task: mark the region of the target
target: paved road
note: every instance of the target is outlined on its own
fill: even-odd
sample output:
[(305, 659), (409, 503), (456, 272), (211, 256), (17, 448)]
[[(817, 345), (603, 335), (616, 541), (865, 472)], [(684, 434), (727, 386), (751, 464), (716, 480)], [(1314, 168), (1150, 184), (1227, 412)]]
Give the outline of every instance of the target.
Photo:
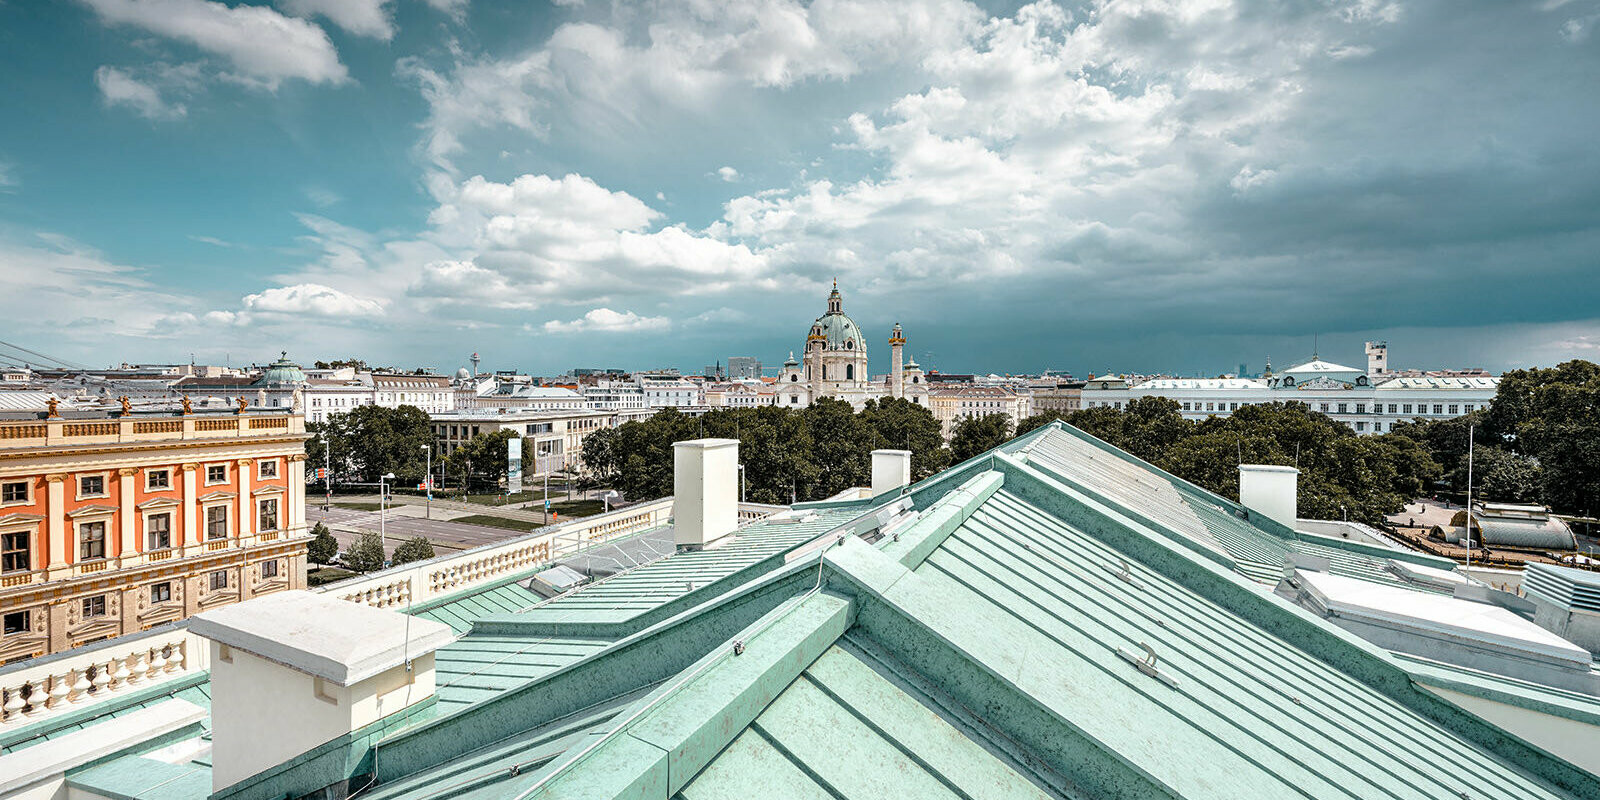
[[(462, 523), (438, 519), (423, 519), (415, 516), (390, 512), (383, 521), (382, 528), (386, 536), (386, 544), (391, 547), (409, 538), (424, 536), (434, 543), (436, 549), (468, 549), (520, 536), (538, 526), (537, 522), (528, 522), (526, 529), (521, 531), (503, 528)], [(361, 532), (380, 530), (380, 512), (335, 508), (324, 512), (319, 505), (307, 505), (306, 518), (309, 523), (324, 522), (332, 530), (342, 549), (348, 547)]]

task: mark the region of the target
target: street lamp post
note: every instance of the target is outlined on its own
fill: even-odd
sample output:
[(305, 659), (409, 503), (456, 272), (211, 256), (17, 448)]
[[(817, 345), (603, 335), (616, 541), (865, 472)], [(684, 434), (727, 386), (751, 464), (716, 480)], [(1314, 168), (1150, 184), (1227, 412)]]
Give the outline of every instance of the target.
[(432, 479), (431, 468), (431, 445), (424, 443), (420, 446), (426, 455), (426, 464), (425, 479), (424, 483), (426, 495), (425, 508), (425, 519), (431, 519), (431, 491), (432, 487), (431, 483)]
[(395, 479), (395, 474), (391, 472), (380, 476), (380, 540), (386, 543), (386, 502), (388, 491), (386, 482)]
[(742, 503), (746, 502), (745, 467), (741, 462), (738, 467), (740, 482), (740, 502)]

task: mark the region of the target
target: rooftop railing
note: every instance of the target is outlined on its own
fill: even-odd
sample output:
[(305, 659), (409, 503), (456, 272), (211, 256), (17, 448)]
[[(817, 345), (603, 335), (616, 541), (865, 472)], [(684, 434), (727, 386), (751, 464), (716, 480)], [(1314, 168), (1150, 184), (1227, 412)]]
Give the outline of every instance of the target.
[(0, 450), (70, 445), (132, 443), (151, 441), (224, 439), (304, 433), (304, 416), (296, 414), (212, 414), (154, 418), (128, 417), (93, 420), (52, 418), (40, 420), (0, 421)]

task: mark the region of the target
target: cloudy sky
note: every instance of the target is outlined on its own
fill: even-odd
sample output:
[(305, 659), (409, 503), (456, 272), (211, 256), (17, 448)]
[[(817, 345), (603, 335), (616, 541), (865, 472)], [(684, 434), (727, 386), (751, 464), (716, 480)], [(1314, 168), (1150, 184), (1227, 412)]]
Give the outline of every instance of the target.
[(268, 360), (283, 348), (303, 362), (357, 354), (372, 362), (453, 369), (478, 350), (488, 365), (551, 373), (573, 366), (697, 366), (738, 354), (776, 364), (796, 348), (837, 276), (850, 314), (872, 334), (875, 368), (885, 368), (889, 326), (902, 322), (917, 360), (948, 371), (1129, 370), (1206, 374), (1308, 357), (1317, 336), (1323, 357), (1358, 364), (1364, 338), (1388, 338), (1395, 366), (1516, 366), (1600, 355), (1600, 0), (1148, 0), (1026, 5), (945, 0), (657, 0), (653, 2), (433, 0), (87, 0), (0, 4), (0, 290), (9, 298), (2, 339), (78, 362)]

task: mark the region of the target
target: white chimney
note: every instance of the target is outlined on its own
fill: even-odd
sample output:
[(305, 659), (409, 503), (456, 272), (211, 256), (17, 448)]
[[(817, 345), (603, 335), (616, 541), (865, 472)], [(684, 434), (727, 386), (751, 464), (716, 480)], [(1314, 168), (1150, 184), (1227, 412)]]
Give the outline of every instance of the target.
[(713, 438), (675, 442), (674, 509), (675, 544), (681, 549), (698, 549), (706, 547), (734, 531), (738, 520), (738, 440)]
[(1297, 468), (1284, 466), (1241, 464), (1239, 468), (1240, 504), (1292, 529), (1297, 515)]
[(303, 753), (429, 698), (434, 692), (434, 650), (454, 640), (453, 631), (444, 624), (305, 591), (283, 591), (203, 613), (191, 618), (189, 631), (210, 640), (213, 791), (219, 791)]
[(875, 496), (908, 485), (911, 481), (911, 450), (888, 450), (872, 450), (871, 492)]

